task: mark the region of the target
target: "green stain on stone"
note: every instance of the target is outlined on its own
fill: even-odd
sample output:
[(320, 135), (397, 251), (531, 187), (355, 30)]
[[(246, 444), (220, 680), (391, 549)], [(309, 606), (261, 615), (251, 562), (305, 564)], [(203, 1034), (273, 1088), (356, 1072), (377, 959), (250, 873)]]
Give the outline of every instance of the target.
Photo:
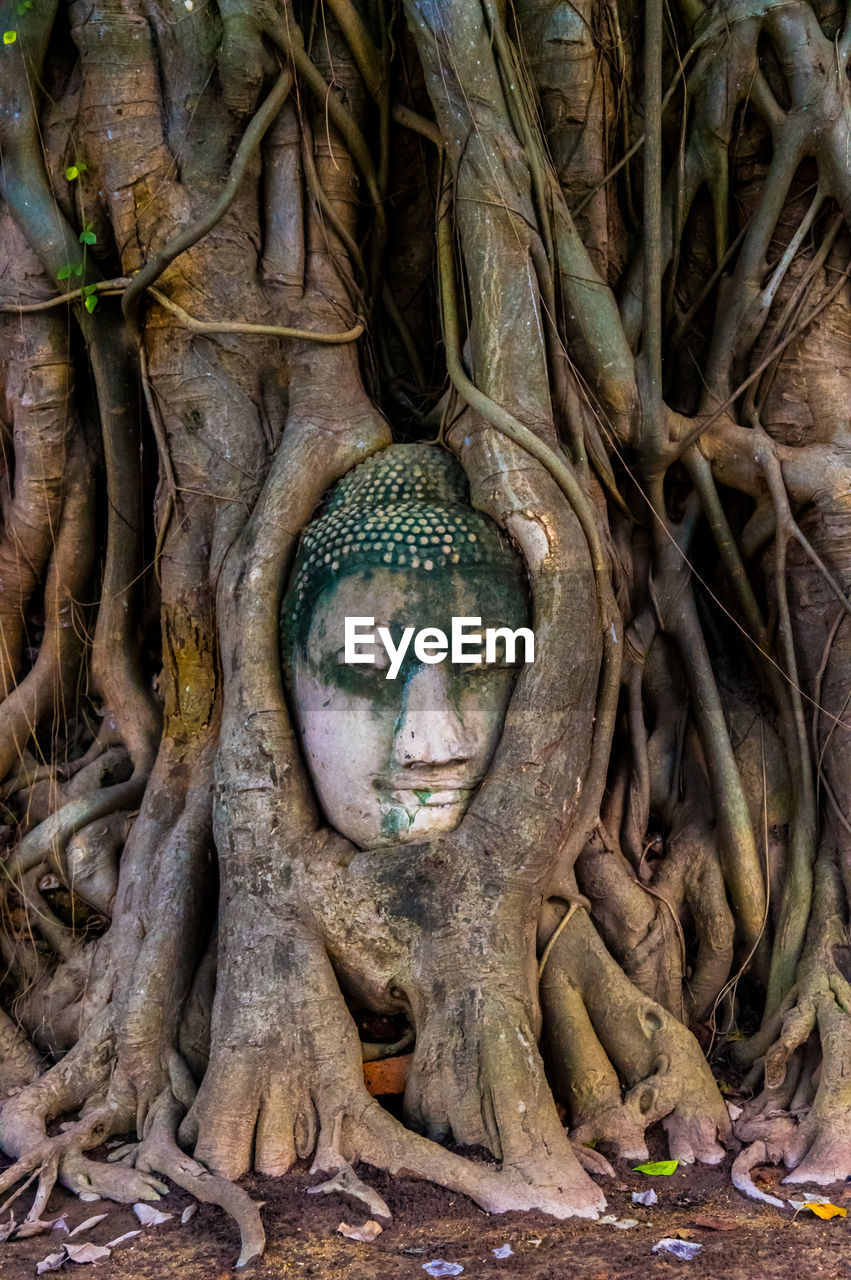
[(382, 834), (391, 837), (397, 837), (406, 833), (411, 823), (411, 819), (404, 808), (400, 806), (391, 806), (383, 812), (381, 820), (381, 828)]

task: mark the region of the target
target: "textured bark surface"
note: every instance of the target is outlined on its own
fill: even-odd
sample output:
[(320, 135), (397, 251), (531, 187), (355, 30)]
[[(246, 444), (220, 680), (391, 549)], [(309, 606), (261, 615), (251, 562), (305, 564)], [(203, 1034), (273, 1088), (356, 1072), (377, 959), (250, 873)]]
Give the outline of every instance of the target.
[[(238, 1220), (244, 1263), (263, 1249), (260, 1213), (236, 1180), (251, 1169), (279, 1177), (299, 1158), (381, 1214), (356, 1165), (430, 1178), (492, 1210), (539, 1208), (561, 1217), (599, 1213), (608, 1154), (644, 1157), (647, 1128), (661, 1121), (672, 1157), (714, 1163), (743, 1143), (734, 1178), (747, 1191), (756, 1161), (785, 1161), (792, 1179), (826, 1182), (851, 1175), (849, 903), (851, 899), (851, 483), (849, 479), (851, 27), (832, 0), (683, 0), (671, 10), (613, 0), (323, 0), (229, 0), (167, 9), (154, 0), (3, 4), (0, 85), (0, 761), (5, 850), (0, 927), (0, 1147), (13, 1160), (0, 1191), (34, 1186), (37, 1218), (57, 1177), (75, 1192), (127, 1201), (158, 1197), (167, 1178)], [(462, 461), (473, 503), (505, 528), (527, 563), (537, 659), (520, 674), (491, 770), (457, 831), (429, 844), (360, 851), (325, 824), (308, 781), (284, 693), (277, 616), (300, 532), (333, 481), (392, 440), (438, 440)], [(363, 1060), (414, 1049), (400, 1120), (365, 1087)], [(722, 1053), (747, 1101), (734, 1127), (711, 1071)], [(114, 1136), (127, 1139), (111, 1164), (85, 1154)]]

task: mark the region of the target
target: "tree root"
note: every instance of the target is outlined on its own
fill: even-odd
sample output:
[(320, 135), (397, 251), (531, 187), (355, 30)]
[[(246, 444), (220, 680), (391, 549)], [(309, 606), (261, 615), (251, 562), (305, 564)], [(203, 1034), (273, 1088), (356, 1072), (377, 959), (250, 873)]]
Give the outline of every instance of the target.
[[(263, 1251), (265, 1239), (258, 1208), (245, 1191), (227, 1180), (214, 1175), (179, 1149), (173, 1135), (186, 1108), (167, 1087), (148, 1110), (144, 1138), (120, 1151), (123, 1163), (92, 1161), (83, 1152), (128, 1128), (129, 1116), (115, 1094), (102, 1099), (111, 1060), (103, 1061), (103, 1050), (110, 1054), (109, 1039), (101, 1042), (100, 1060), (91, 1037), (82, 1041), (45, 1078), (9, 1099), (0, 1114), (0, 1137), (5, 1151), (20, 1154), (14, 1164), (0, 1175), (0, 1196), (25, 1178), (14, 1199), (37, 1177), (38, 1187), (28, 1218), (40, 1217), (57, 1180), (86, 1202), (105, 1198), (121, 1203), (157, 1200), (170, 1189), (158, 1175), (163, 1175), (204, 1202), (220, 1205), (237, 1223), (243, 1244), (237, 1266), (243, 1266)], [(63, 1123), (59, 1135), (46, 1136), (46, 1121), (72, 1108), (81, 1109), (80, 1120)], [(90, 1102), (82, 1096), (88, 1088), (96, 1091)]]
[(780, 1156), (765, 1140), (759, 1140), (744, 1148), (738, 1155), (734, 1161), (731, 1173), (732, 1184), (747, 1197), (781, 1208), (785, 1206), (785, 1202), (757, 1188), (749, 1175), (753, 1168), (768, 1161), (775, 1162)]
[[(779, 1033), (764, 1057), (764, 1089), (759, 1096), (747, 1104), (735, 1127), (737, 1136), (746, 1142), (763, 1142), (790, 1171), (784, 1182), (826, 1185), (851, 1177), (851, 986), (835, 960), (846, 945), (842, 884), (832, 847), (827, 841), (820, 851), (816, 867), (813, 910), (805, 950), (799, 967), (797, 999), (783, 1012)], [(812, 1054), (802, 1049), (817, 1034), (822, 1056), (817, 1067)], [(794, 1068), (802, 1077), (791, 1076)]]
[(4, 1010), (0, 1009), (0, 1100), (28, 1084), (40, 1072), (40, 1057), (26, 1036)]
[[(382, 1218), (388, 1221), (392, 1221), (392, 1215), (383, 1198), (375, 1191), (358, 1178), (348, 1161), (342, 1161), (340, 1169), (329, 1179), (308, 1189), (308, 1194), (321, 1194), (335, 1192), (352, 1197), (365, 1204), (373, 1218)], [(313, 1170), (317, 1170), (315, 1164)]]
[(150, 1110), (148, 1130), (135, 1155), (135, 1168), (152, 1173), (161, 1173), (202, 1202), (219, 1205), (236, 1223), (240, 1231), (241, 1248), (236, 1267), (243, 1267), (264, 1251), (265, 1234), (260, 1218), (259, 1207), (244, 1190), (225, 1178), (219, 1177), (182, 1151), (175, 1140), (175, 1132), (185, 1109), (167, 1089), (156, 1101)]
[[(606, 1150), (628, 1158), (647, 1158), (644, 1130), (660, 1119), (666, 1129), (671, 1157), (687, 1162), (719, 1163), (724, 1153), (721, 1144), (731, 1137), (729, 1117), (696, 1040), (680, 1022), (635, 988), (606, 950), (585, 911), (576, 911), (556, 943), (541, 982), (541, 1000), (552, 1049), (551, 1061), (555, 1084), (570, 1104), (573, 1115), (573, 1137), (580, 1142), (595, 1140)], [(622, 1098), (622, 1083), (629, 1090)]]

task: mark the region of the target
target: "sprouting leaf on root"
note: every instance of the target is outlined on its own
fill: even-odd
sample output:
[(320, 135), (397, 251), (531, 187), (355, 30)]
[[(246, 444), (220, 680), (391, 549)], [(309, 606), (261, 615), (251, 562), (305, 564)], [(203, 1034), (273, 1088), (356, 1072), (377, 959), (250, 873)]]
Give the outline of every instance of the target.
[(81, 231), (78, 238), (81, 243), (87, 245), (95, 245), (97, 242), (97, 236), (96, 234), (89, 225)]
[(90, 295), (84, 299), (84, 305), (86, 309), (90, 314), (94, 311), (98, 304), (98, 300), (96, 296)]
[(65, 176), (68, 181), (75, 181), (81, 174), (87, 170), (87, 166), (84, 162), (80, 161), (67, 167), (65, 172)]
[(65, 263), (57, 272), (57, 280), (68, 280), (72, 275), (80, 277), (83, 273), (83, 266), (79, 263)]
[(17, 38), (17, 31), (8, 30), (3, 33), (3, 41), (4, 45), (10, 45), (16, 42)]
[(17, 4), (16, 9), (17, 14), (20, 16), (33, 8), (32, 0), (21, 0), (21, 2)]
[(679, 1161), (675, 1159), (673, 1160), (659, 1161), (646, 1163), (634, 1167), (634, 1171), (644, 1173), (651, 1176), (664, 1175), (672, 1175), (678, 1167)]

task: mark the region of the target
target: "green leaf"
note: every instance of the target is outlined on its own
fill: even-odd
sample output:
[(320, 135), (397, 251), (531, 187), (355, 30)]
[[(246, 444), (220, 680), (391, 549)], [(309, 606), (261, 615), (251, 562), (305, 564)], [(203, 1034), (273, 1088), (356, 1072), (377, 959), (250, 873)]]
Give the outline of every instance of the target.
[(3, 33), (3, 41), (4, 45), (10, 45), (16, 42), (17, 38), (17, 31), (8, 30)]
[(65, 172), (65, 176), (68, 181), (72, 181), (78, 178), (79, 174), (79, 168), (75, 165), (70, 165)]
[(64, 280), (68, 279), (72, 276), (81, 276), (83, 273), (83, 266), (78, 263), (69, 263), (61, 267), (57, 273), (57, 280)]
[(84, 301), (84, 305), (86, 309), (90, 314), (94, 311), (98, 304), (98, 299), (95, 295), (91, 294), (86, 296)]
[(674, 1173), (678, 1166), (679, 1160), (672, 1160), (660, 1161), (647, 1163), (634, 1167), (634, 1171), (644, 1173), (650, 1175), (670, 1175)]
[(89, 228), (86, 228), (80, 233), (79, 238), (80, 242), (86, 245), (93, 245), (97, 243), (97, 237), (94, 231)]
[(17, 4), (16, 9), (18, 16), (22, 15), (33, 8), (31, 0), (22, 0), (22, 2)]

